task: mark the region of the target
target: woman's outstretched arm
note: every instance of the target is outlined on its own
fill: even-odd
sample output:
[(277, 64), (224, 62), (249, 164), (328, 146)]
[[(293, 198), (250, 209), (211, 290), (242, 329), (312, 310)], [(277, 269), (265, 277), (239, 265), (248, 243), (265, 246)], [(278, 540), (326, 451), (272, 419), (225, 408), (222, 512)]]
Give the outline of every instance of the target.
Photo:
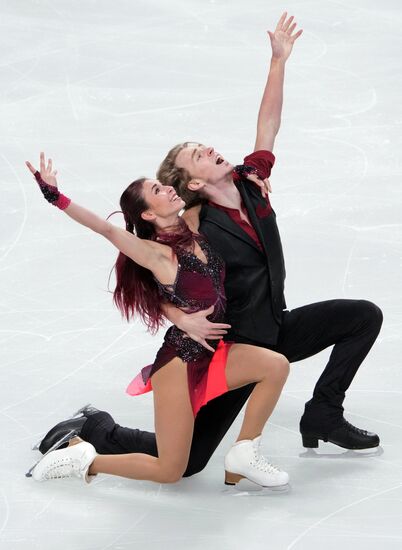
[(82, 225), (103, 236), (111, 242), (117, 249), (137, 263), (142, 266), (153, 271), (164, 256), (162, 252), (162, 245), (139, 238), (129, 232), (110, 223), (91, 211), (75, 203), (59, 192), (56, 177), (57, 171), (53, 170), (52, 161), (50, 158), (46, 165), (44, 153), (40, 153), (40, 171), (36, 170), (28, 160), (26, 164), (38, 183), (41, 190), (46, 200), (61, 209), (71, 218)]

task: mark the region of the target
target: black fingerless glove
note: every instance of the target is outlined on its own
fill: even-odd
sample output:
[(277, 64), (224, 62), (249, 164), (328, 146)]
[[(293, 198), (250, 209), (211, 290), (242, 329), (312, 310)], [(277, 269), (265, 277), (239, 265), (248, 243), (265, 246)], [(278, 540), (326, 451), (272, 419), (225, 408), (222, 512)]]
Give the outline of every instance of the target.
[(257, 171), (255, 167), (244, 165), (238, 165), (234, 167), (233, 176), (233, 182), (238, 183), (241, 179), (246, 178), (250, 174), (257, 174)]
[(57, 187), (47, 183), (43, 180), (41, 176), (39, 171), (36, 171), (34, 176), (45, 199), (50, 203), (62, 210), (68, 207), (72, 200), (60, 193)]

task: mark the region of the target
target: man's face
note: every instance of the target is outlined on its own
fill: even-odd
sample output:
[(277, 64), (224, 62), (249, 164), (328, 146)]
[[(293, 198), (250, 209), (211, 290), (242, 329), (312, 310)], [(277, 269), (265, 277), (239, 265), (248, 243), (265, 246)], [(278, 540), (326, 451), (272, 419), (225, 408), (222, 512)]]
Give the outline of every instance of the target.
[(223, 179), (232, 173), (234, 167), (219, 154), (215, 151), (213, 147), (207, 147), (201, 144), (191, 143), (179, 152), (176, 158), (176, 166), (180, 168), (184, 168), (190, 175), (193, 179), (199, 179), (212, 184)]

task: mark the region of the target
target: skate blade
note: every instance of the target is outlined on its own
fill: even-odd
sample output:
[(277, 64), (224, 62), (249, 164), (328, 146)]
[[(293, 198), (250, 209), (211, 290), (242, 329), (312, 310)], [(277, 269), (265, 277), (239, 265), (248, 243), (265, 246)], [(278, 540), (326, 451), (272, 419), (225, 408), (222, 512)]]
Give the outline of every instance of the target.
[[(70, 420), (79, 416), (83, 414), (86, 409), (92, 405), (89, 402), (88, 404), (82, 407), (72, 415), (69, 417), (69, 421)], [(36, 442), (38, 443), (33, 444), (31, 447), (32, 451), (40, 450), (39, 449), (39, 448), (43, 440), (43, 436), (41, 439)]]
[(89, 403), (79, 409), (78, 411), (73, 414), (71, 418), (74, 418), (79, 415), (84, 413), (84, 412), (87, 408), (92, 406), (91, 403)]
[(290, 492), (290, 486), (289, 484), (278, 486), (269, 487), (265, 487), (253, 482), (246, 478), (242, 478), (237, 484), (233, 485), (226, 485), (223, 493), (228, 496), (270, 496), (282, 494)]
[(59, 440), (51, 447), (49, 449), (39, 460), (35, 462), (35, 463), (28, 471), (25, 475), (27, 477), (32, 477), (32, 473), (35, 468), (43, 458), (49, 454), (51, 452), (58, 449), (60, 446), (69, 441), (74, 437), (78, 435), (77, 431), (76, 430), (72, 430), (69, 432)]

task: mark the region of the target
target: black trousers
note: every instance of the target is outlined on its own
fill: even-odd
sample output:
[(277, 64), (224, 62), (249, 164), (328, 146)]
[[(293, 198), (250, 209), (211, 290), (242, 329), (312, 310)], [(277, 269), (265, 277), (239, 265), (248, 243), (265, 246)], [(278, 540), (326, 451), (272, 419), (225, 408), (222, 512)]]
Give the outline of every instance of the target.
[[(334, 346), (328, 362), (315, 387), (312, 399), (307, 403), (301, 422), (302, 429), (318, 429), (325, 432), (334, 428), (342, 420), (345, 394), (357, 371), (376, 339), (382, 324), (382, 311), (370, 301), (337, 299), (315, 303), (285, 312), (277, 344), (270, 348), (286, 356), (290, 363), (310, 357), (329, 347)], [(227, 393), (211, 401), (201, 408), (195, 420), (194, 432), (188, 466), (184, 476), (190, 476), (199, 472), (205, 467), (213, 453), (230, 427), (254, 388), (254, 384), (249, 385)], [(99, 454), (117, 454), (139, 452), (157, 456), (157, 447), (154, 433), (118, 426), (108, 412), (102, 411), (88, 417), (80, 436), (93, 444)], [(241, 343), (260, 344), (247, 340), (237, 339)]]

